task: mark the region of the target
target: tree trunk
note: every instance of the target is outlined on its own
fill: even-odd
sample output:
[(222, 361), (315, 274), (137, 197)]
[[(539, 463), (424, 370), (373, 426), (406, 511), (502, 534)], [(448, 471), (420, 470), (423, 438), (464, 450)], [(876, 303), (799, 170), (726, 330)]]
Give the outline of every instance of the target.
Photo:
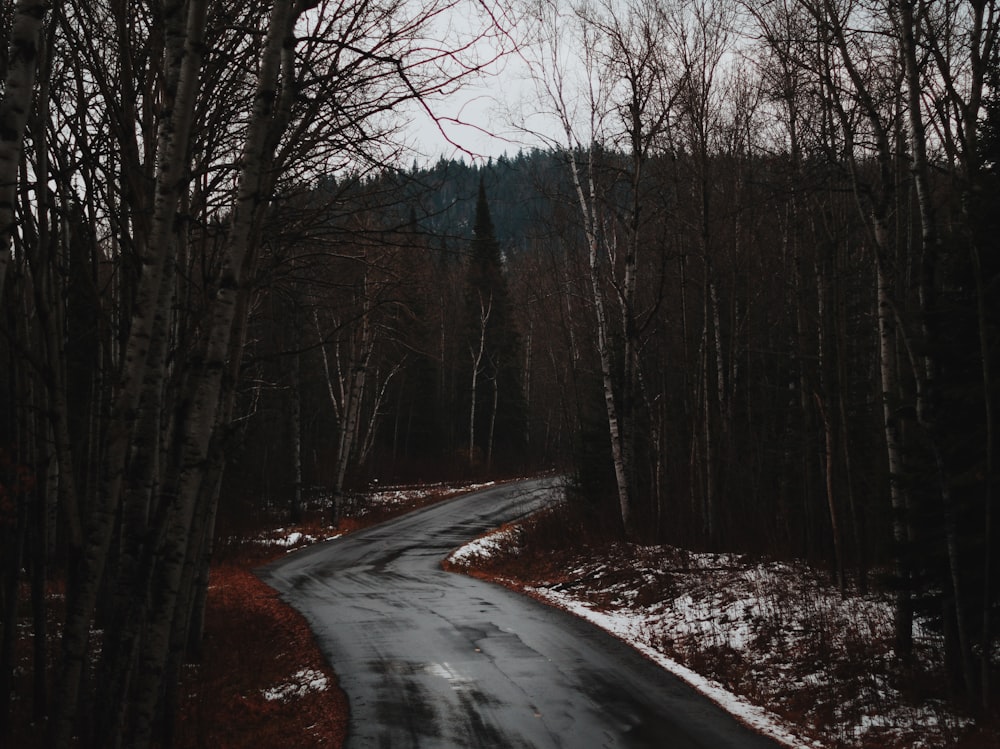
[(0, 101), (0, 302), (2, 300), (7, 268), (11, 258), (11, 249), (16, 226), (15, 213), (16, 191), (23, 150), (23, 139), (32, 105), (45, 14), (51, 5), (47, 0), (18, 0), (14, 9), (14, 17), (10, 32), (7, 68), (3, 97)]
[[(630, 468), (627, 462), (629, 453), (625, 446), (626, 438), (622, 431), (619, 409), (616, 399), (609, 336), (609, 330), (601, 281), (599, 260), (600, 250), (595, 189), (592, 172), (593, 164), (589, 163), (588, 184), (586, 193), (574, 156), (569, 154), (569, 161), (573, 183), (583, 217), (588, 249), (589, 273), (596, 328), (596, 343), (601, 365), (603, 391), (609, 431), (621, 521), (626, 537), (633, 540), (637, 535), (633, 520), (633, 497), (629, 480)], [(589, 157), (591, 163), (594, 157), (592, 152)]]
[[(303, 512), (302, 458), (300, 356), (298, 349), (291, 356), (290, 388), (289, 429), (291, 438), (293, 473), (293, 487), (290, 514), (291, 523), (301, 523)], [(296, 350), (299, 344), (296, 339)]]
[(921, 238), (919, 284), (920, 315), (924, 338), (924, 386), (918, 393), (917, 412), (934, 458), (941, 499), (944, 508), (946, 545), (953, 591), (958, 643), (966, 692), (970, 699), (976, 700), (979, 681), (975, 669), (964, 575), (962, 568), (962, 545), (958, 525), (958, 511), (952, 498), (950, 470), (943, 449), (937, 414), (938, 338), (938, 316), (936, 270), (940, 248), (930, 183), (926, 133), (923, 117), (920, 62), (917, 57), (923, 54), (917, 47), (917, 31), (913, 0), (898, 0), (896, 15), (905, 75), (908, 113), (906, 121), (911, 153), (911, 166), (921, 221)]
[(494, 368), (494, 375), (491, 379), (492, 389), (492, 400), (488, 436), (488, 443), (486, 459), (486, 467), (489, 474), (492, 470), (492, 461), (495, 429), (498, 399), (498, 381), (497, 368)]
[(124, 737), (125, 723), (136, 657), (141, 641), (141, 633), (146, 616), (152, 578), (153, 556), (160, 541), (157, 525), (150, 534), (150, 515), (156, 486), (160, 476), (161, 441), (163, 437), (163, 407), (169, 332), (165, 313), (174, 298), (174, 263), (165, 266), (158, 307), (161, 312), (155, 315), (151, 332), (148, 359), (128, 463), (129, 468), (122, 494), (118, 557), (112, 594), (112, 608), (118, 615), (112, 617), (106, 627), (100, 668), (102, 688), (96, 707), (95, 744), (110, 748), (119, 746)]
[[(986, 456), (984, 470), (986, 478), (984, 492), (984, 547), (982, 593), (982, 629), (980, 647), (981, 653), (991, 653), (994, 638), (992, 610), (994, 603), (994, 518), (993, 505), (994, 497), (995, 407), (993, 395), (993, 382), (990, 340), (990, 322), (987, 311), (985, 283), (977, 238), (971, 239), (971, 251), (976, 279), (976, 297), (978, 336), (980, 352), (986, 431)], [(992, 681), (991, 658), (985, 657), (981, 658), (980, 688), (980, 702), (985, 710), (991, 706)]]
[[(363, 467), (367, 464), (375, 445), (375, 441), (378, 431), (380, 419), (388, 385), (403, 367), (403, 362), (395, 364), (383, 380), (379, 384), (379, 373), (376, 368), (374, 379), (378, 389), (372, 399), (371, 414), (367, 421), (363, 436), (357, 462), (359, 466)], [(396, 457), (396, 445), (394, 436), (393, 457), (393, 463)]]
[(524, 442), (526, 450), (530, 453), (531, 445), (531, 426), (532, 422), (531, 411), (532, 342), (534, 321), (529, 313), (528, 326), (528, 330), (525, 342), (525, 352), (523, 382), (526, 415), (524, 427)]
[(486, 334), (488, 321), (492, 310), (492, 298), (484, 301), (480, 295), (479, 301), (480, 311), (480, 323), (478, 348), (470, 350), (472, 362), (472, 367), (470, 389), (470, 401), (468, 463), (471, 470), (475, 468), (475, 460), (476, 430), (475, 426), (477, 401), (478, 379), (485, 350)]
[(831, 526), (831, 531), (834, 549), (834, 565), (836, 582), (842, 596), (845, 590), (844, 555), (834, 481), (835, 459), (835, 436), (833, 424), (826, 405), (820, 395), (816, 394), (815, 398), (823, 427), (824, 435), (824, 459), (823, 463), (827, 504)]
[(361, 406), (366, 383), (367, 373), (372, 350), (371, 331), (369, 316), (369, 301), (367, 297), (367, 286), (362, 291), (364, 295), (360, 337), (356, 351), (352, 352), (349, 368), (349, 383), (346, 392), (346, 401), (342, 409), (344, 417), (340, 424), (339, 443), (333, 491), (333, 522), (338, 523), (342, 516), (343, 490), (349, 465), (354, 454)]
[(826, 309), (826, 296), (825, 281), (818, 260), (815, 265), (815, 273), (817, 289), (817, 369), (819, 380), (819, 387), (815, 398), (824, 433), (823, 464), (824, 481), (834, 552), (834, 569), (839, 592), (843, 595), (845, 591), (845, 564), (842, 535), (835, 488), (836, 448), (836, 440), (832, 409), (828, 371), (830, 366), (828, 361), (826, 327), (829, 316)]
[(124, 371), (123, 382), (113, 410), (104, 458), (103, 485), (91, 510), (82, 552), (75, 562), (67, 598), (67, 611), (62, 642), (62, 672), (57, 683), (56, 714), (51, 726), (51, 745), (56, 749), (69, 747), (76, 718), (92, 617), (107, 558), (141, 387), (144, 380), (154, 316), (164, 313), (158, 306), (163, 272), (173, 247), (174, 225), (182, 180), (187, 167), (186, 157), (202, 56), (206, 5), (204, 0), (191, 0), (190, 5), (171, 1), (164, 9), (165, 35), (169, 39), (166, 66), (168, 111), (161, 121), (157, 143), (158, 167), (151, 233), (144, 257), (143, 270), (123, 363)]
[[(911, 660), (913, 647), (913, 605), (911, 600), (909, 567), (903, 560), (908, 541), (909, 503), (902, 483), (904, 472), (902, 445), (896, 411), (898, 387), (895, 359), (896, 340), (895, 321), (890, 298), (889, 282), (882, 269), (881, 261), (876, 257), (877, 295), (877, 313), (879, 337), (879, 355), (882, 410), (888, 468), (894, 546), (893, 555), (895, 577), (894, 642), (897, 656), (906, 661)], [(884, 229), (878, 233), (885, 235)]]
[(243, 278), (253, 263), (260, 212), (267, 206), (273, 177), (266, 172), (274, 153), (267, 150), (277, 131), (286, 128), (291, 104), (291, 82), (287, 80), (278, 97), (283, 52), (294, 45), (291, 35), (298, 8), (296, 3), (278, 1), (272, 6), (265, 46), (262, 54), (252, 114), (243, 151), (238, 190), (216, 285), (217, 292), (211, 302), (203, 355), (191, 365), (189, 379), (190, 396), (180, 400), (184, 408), (178, 419), (179, 453), (164, 482), (161, 502), (167, 513), (163, 545), (158, 554), (158, 570), (135, 694), (132, 747), (143, 749), (150, 744), (158, 701), (167, 667), (171, 637), (183, 588), (185, 564), (199, 501), (204, 501), (204, 466), (211, 440), (224, 413), (222, 381), (235, 330), (241, 326), (236, 313), (245, 314)]
[(705, 271), (705, 283), (703, 292), (703, 314), (701, 372), (702, 421), (701, 426), (704, 448), (704, 459), (701, 468), (704, 484), (703, 510), (702, 519), (703, 525), (702, 530), (706, 540), (710, 543), (714, 541), (717, 531), (715, 478), (714, 435), (711, 404), (712, 398), (710, 356), (710, 322), (711, 324), (709, 285), (709, 265), (706, 258)]
[(214, 545), (214, 535), (220, 495), (225, 468), (225, 452), (233, 430), (232, 419), (237, 391), (237, 385), (245, 347), (249, 305), (251, 298), (248, 293), (240, 296), (240, 305), (234, 322), (233, 343), (229, 358), (227, 375), (223, 383), (222, 412), (221, 422), (224, 426), (223, 432), (214, 434), (206, 462), (205, 501), (209, 502), (205, 524), (201, 556), (196, 558), (197, 570), (187, 638), (184, 649), (193, 659), (200, 660), (202, 653), (205, 609), (210, 575), (210, 566)]

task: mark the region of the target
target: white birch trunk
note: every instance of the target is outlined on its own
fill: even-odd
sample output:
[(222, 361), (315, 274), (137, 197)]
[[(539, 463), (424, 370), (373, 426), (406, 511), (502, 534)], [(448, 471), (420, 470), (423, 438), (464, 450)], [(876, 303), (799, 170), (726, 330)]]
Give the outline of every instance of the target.
[[(345, 408), (345, 416), (340, 426), (339, 446), (334, 486), (334, 492), (335, 502), (339, 502), (343, 492), (347, 471), (354, 453), (362, 398), (364, 390), (367, 371), (367, 358), (363, 353), (358, 360), (352, 363), (350, 375), (350, 381)], [(341, 509), (336, 507), (336, 516), (339, 521), (341, 514)]]
[[(587, 244), (591, 290), (595, 313), (597, 344), (601, 367), (605, 406), (608, 419), (609, 432), (621, 520), (627, 537), (634, 537), (632, 518), (632, 493), (629, 485), (623, 436), (620, 428), (619, 409), (615, 398), (608, 324), (600, 275), (600, 243), (596, 207), (595, 187), (592, 174), (588, 174), (588, 184), (586, 192), (574, 157), (571, 152), (568, 156), (572, 181), (582, 215)], [(593, 154), (588, 157), (592, 162)]]
[(895, 323), (888, 284), (880, 261), (876, 258), (879, 347), (879, 368), (882, 397), (883, 428), (885, 435), (889, 478), (890, 500), (893, 513), (893, 535), (896, 548), (894, 553), (896, 581), (894, 616), (895, 638), (897, 654), (906, 658), (912, 649), (913, 606), (910, 598), (908, 569), (901, 562), (901, 550), (908, 541), (905, 516), (908, 511), (908, 503), (901, 484), (904, 471), (901, 440), (897, 418), (894, 409), (897, 387), (895, 360)]
[(318, 312), (314, 309), (313, 314), (321, 356), (324, 368), (325, 380), (327, 387), (327, 392), (334, 414), (335, 419), (340, 422), (342, 410), (341, 406), (343, 395), (343, 386), (340, 387), (341, 395), (340, 401), (334, 389), (334, 382), (330, 365), (329, 358), (325, 344), (323, 342), (323, 334), (319, 321)]
[(118, 558), (115, 573), (112, 608), (121, 614), (106, 626), (99, 677), (103, 687), (96, 718), (97, 741), (106, 747), (115, 747), (121, 744), (136, 651), (139, 646), (151, 581), (151, 553), (160, 539), (149, 537), (150, 513), (160, 470), (163, 387), (167, 349), (167, 322), (163, 315), (174, 297), (173, 262), (165, 267), (158, 308), (151, 333), (150, 354), (144, 377), (137, 419), (128, 459), (129, 470), (122, 491)]
[(338, 522), (342, 516), (343, 489), (349, 465), (355, 453), (360, 420), (360, 414), (367, 378), (367, 373), (373, 348), (372, 331), (366, 274), (366, 278), (362, 291), (363, 296), (360, 337), (356, 351), (352, 356), (349, 362), (348, 384), (345, 392), (343, 408), (343, 418), (339, 424), (338, 450), (333, 491), (333, 508), (334, 522)]
[[(188, 649), (193, 653), (200, 652), (204, 620), (204, 609), (207, 593), (210, 561), (213, 548), (215, 522), (217, 515), (221, 482), (224, 472), (226, 434), (214, 437), (207, 462), (206, 479), (203, 486), (207, 487), (206, 499), (212, 504), (207, 509), (207, 518), (201, 555), (196, 561), (198, 567), (192, 597)], [(242, 295), (234, 324), (233, 342), (228, 364), (228, 370), (224, 383), (221, 424), (227, 429), (231, 427), (237, 392), (236, 386), (246, 343), (247, 321), (250, 295)]]
[(209, 444), (219, 420), (222, 377), (231, 345), (235, 319), (244, 276), (256, 244), (254, 234), (259, 212), (268, 204), (269, 176), (266, 171), (271, 155), (265, 146), (287, 122), (290, 81), (284, 88), (279, 102), (278, 91), (282, 57), (293, 28), (296, 2), (277, 0), (272, 7), (251, 118), (242, 157), (240, 179), (227, 243), (212, 304), (203, 361), (195, 365), (192, 380), (193, 391), (185, 417), (176, 484), (165, 486), (163, 500), (170, 508), (157, 580), (156, 603), (151, 612), (145, 645), (140, 664), (143, 677), (135, 692), (133, 746), (142, 749), (150, 745), (161, 680), (164, 675), (195, 509), (202, 486), (203, 470)]
[(69, 598), (62, 642), (62, 671), (58, 684), (50, 744), (57, 749), (68, 747), (71, 738), (79, 699), (79, 691), (93, 613), (108, 551), (115, 515), (121, 495), (121, 487), (140, 393), (146, 370), (154, 317), (164, 312), (158, 308), (163, 271), (171, 249), (175, 216), (182, 182), (202, 56), (206, 6), (205, 0), (193, 0), (186, 6), (180, 2), (170, 2), (164, 10), (168, 57), (165, 75), (169, 90), (175, 91), (170, 116), (162, 118), (157, 142), (157, 180), (149, 244), (143, 256), (142, 276), (123, 364), (123, 381), (113, 409), (105, 457), (105, 474), (96, 505), (90, 512), (83, 552), (74, 572), (75, 594)]
[(921, 221), (921, 241), (919, 295), (924, 338), (923, 375), (926, 380), (923, 397), (918, 400), (918, 417), (927, 434), (934, 459), (945, 518), (945, 534), (963, 676), (968, 697), (976, 699), (979, 680), (976, 674), (967, 609), (966, 581), (962, 569), (962, 546), (956, 509), (952, 497), (950, 472), (945, 459), (935, 406), (937, 370), (937, 306), (936, 269), (940, 249), (929, 175), (926, 129), (923, 118), (921, 76), (917, 35), (918, 31), (914, 14), (915, 0), (898, 0), (896, 11), (907, 92), (907, 130), (911, 153), (911, 166)]
[(468, 460), (471, 469), (475, 464), (475, 421), (477, 402), (478, 377), (481, 370), (481, 365), (485, 349), (485, 340), (487, 324), (492, 308), (492, 295), (486, 303), (480, 295), (480, 331), (478, 349), (471, 350), (472, 366), (470, 394), (469, 437)]
[(3, 97), (0, 101), (0, 302), (2, 300), (7, 268), (9, 264), (15, 229), (15, 207), (17, 179), (22, 158), (24, 134), (32, 105), (45, 14), (49, 7), (49, 0), (20, 0), (16, 3), (10, 35), (7, 75), (5, 80)]

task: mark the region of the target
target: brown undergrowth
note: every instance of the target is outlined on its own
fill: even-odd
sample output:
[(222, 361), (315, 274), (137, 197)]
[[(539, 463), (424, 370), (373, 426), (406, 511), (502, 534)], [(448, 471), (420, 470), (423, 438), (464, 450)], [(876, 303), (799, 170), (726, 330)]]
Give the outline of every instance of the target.
[[(303, 617), (281, 601), (277, 593), (254, 575), (253, 570), (301, 546), (334, 535), (353, 532), (460, 494), (462, 486), (440, 486), (426, 490), (417, 490), (391, 502), (369, 503), (356, 516), (343, 518), (336, 529), (326, 525), (321, 512), (310, 513), (302, 523), (276, 530), (277, 518), (257, 530), (221, 538), (211, 575), (207, 606), (203, 662), (189, 669), (184, 677), (176, 749), (294, 749), (310, 747), (337, 749), (343, 746), (349, 714), (346, 696), (336, 683), (334, 672), (325, 662)], [(322, 673), (328, 679), (328, 687), (269, 701), (264, 694), (296, 683), (296, 675), (305, 671)], [(295, 544), (277, 546), (274, 542), (295, 532), (301, 536)]]
[[(303, 617), (279, 600), (277, 593), (256, 577), (252, 570), (276, 553), (248, 545), (240, 553), (227, 553), (225, 561), (212, 566), (207, 603), (202, 657), (199, 663), (184, 666), (179, 693), (179, 716), (172, 745), (178, 749), (294, 749), (312, 747), (339, 749), (343, 744), (348, 715), (347, 700), (325, 662)], [(18, 662), (9, 734), (0, 747), (15, 749), (45, 749), (47, 722), (32, 720), (31, 644), (32, 633), (26, 616), (17, 642)], [(305, 669), (326, 677), (326, 688), (270, 701), (264, 692), (287, 683)], [(49, 632), (58, 633), (61, 624), (63, 596), (59, 580), (50, 585)], [(49, 672), (54, 673), (55, 640), (49, 650)], [(94, 646), (101, 643), (96, 632)]]
[[(254, 575), (253, 570), (298, 547), (334, 534), (350, 533), (458, 494), (455, 488), (439, 488), (388, 504), (371, 507), (360, 516), (344, 518), (336, 529), (326, 526), (320, 513), (311, 513), (303, 523), (282, 528), (281, 534), (299, 533), (302, 540), (286, 547), (274, 546), (276, 520), (268, 528), (221, 539), (217, 562), (212, 569), (207, 606), (203, 661), (185, 673), (176, 749), (293, 749), (311, 747), (338, 749), (343, 746), (349, 714), (346, 696), (337, 684), (334, 672), (325, 662), (303, 617), (281, 601), (277, 593)], [(322, 673), (328, 680), (328, 687), (269, 701), (264, 694), (296, 682), (294, 678), (305, 670)]]
[[(175, 746), (179, 749), (237, 749), (251, 746), (257, 749), (283, 749), (289, 747), (326, 747), (337, 749), (343, 745), (348, 715), (347, 700), (320, 652), (303, 617), (279, 600), (277, 593), (253, 574), (252, 567), (261, 560), (254, 555), (248, 561), (232, 560), (212, 568), (207, 607), (203, 662), (187, 669), (182, 682), (182, 702)], [(328, 681), (325, 689), (308, 690), (280, 699), (266, 699), (266, 693), (291, 682), (305, 670), (323, 674)]]
[[(367, 503), (355, 517), (344, 518), (336, 529), (329, 527), (321, 510), (312, 510), (303, 522), (276, 530), (282, 518), (262, 512), (227, 523), (222, 517), (207, 599), (202, 657), (198, 663), (183, 666), (177, 720), (173, 740), (174, 749), (304, 749), (311, 747), (338, 749), (343, 745), (348, 719), (348, 704), (331, 668), (327, 665), (304, 618), (280, 600), (279, 595), (256, 576), (253, 570), (299, 547), (333, 535), (352, 532), (461, 493), (465, 487), (439, 485), (425, 489), (413, 488), (390, 501)], [(45, 749), (46, 723), (33, 720), (30, 613), (25, 605), (19, 613), (17, 648), (18, 657), (9, 734), (0, 744), (3, 749)], [(61, 579), (49, 583), (50, 673), (54, 673), (64, 596)], [(302, 539), (294, 543), (275, 543), (295, 532)]]

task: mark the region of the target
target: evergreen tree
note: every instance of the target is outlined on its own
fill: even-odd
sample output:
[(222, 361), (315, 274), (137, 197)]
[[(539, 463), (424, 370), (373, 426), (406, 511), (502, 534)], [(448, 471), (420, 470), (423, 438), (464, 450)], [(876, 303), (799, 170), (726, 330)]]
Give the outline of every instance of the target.
[(469, 445), (475, 447), (473, 460), (482, 462), (488, 470), (494, 466), (514, 466), (522, 456), (524, 445), (524, 403), (520, 370), (521, 352), (520, 340), (512, 319), (510, 298), (504, 271), (501, 250), (495, 236), (484, 184), (481, 177), (479, 187), (466, 281), (466, 321), (467, 363), (470, 376), (465, 414), (469, 421)]

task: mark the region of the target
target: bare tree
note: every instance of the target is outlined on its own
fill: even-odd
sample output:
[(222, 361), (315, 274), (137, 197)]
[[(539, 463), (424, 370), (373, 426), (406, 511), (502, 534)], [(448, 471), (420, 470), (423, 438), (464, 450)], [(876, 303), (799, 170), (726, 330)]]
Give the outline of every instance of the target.
[[(637, 266), (641, 247), (640, 218), (643, 207), (644, 167), (651, 153), (661, 146), (669, 124), (676, 93), (664, 41), (667, 15), (662, 4), (607, 3), (599, 6), (571, 8), (568, 19), (556, 3), (543, 7), (539, 26), (545, 29), (546, 65), (535, 78), (564, 135), (559, 147), (564, 154), (580, 214), (589, 261), (591, 298), (620, 514), (627, 537), (636, 538), (634, 457), (640, 380), (639, 356), (642, 321), (637, 305)], [(629, 163), (623, 174), (628, 186), (629, 204), (620, 207), (603, 195), (601, 149), (624, 146)], [(606, 297), (609, 282), (620, 312), (619, 325), (612, 325)], [(611, 359), (615, 340), (623, 344), (622, 370), (617, 371)], [(579, 90), (574, 90), (569, 70), (575, 65), (584, 71)], [(576, 33), (569, 40), (561, 35), (567, 26)], [(578, 111), (573, 101), (584, 102)], [(581, 57), (570, 64), (570, 55)]]
[(10, 261), (12, 240), (15, 230), (15, 200), (19, 169), (22, 163), (23, 139), (32, 104), (44, 25), (48, 4), (45, 0), (20, 0), (15, 5), (7, 55), (3, 97), (0, 101), (0, 299), (2, 299), (7, 267)]
[(468, 454), (469, 467), (475, 466), (476, 461), (476, 446), (475, 439), (477, 382), (483, 370), (483, 360), (486, 349), (486, 333), (492, 309), (492, 297), (484, 299), (479, 295), (479, 318), (478, 339), (477, 343), (470, 343), (470, 352), (472, 363), (471, 371), (470, 394)]
[[(278, 191), (288, 194), (323, 171), (354, 163), (365, 170), (401, 153), (394, 109), (452, 89), (485, 62), (469, 55), (476, 32), (454, 44), (431, 29), (453, 4), (447, 0), (418, 7), (390, 0), (343, 5), (312, 0), (254, 0), (237, 8), (197, 1), (129, 5), (118, 0), (96, 5), (72, 1), (53, 5), (24, 1), (14, 8), (0, 117), (0, 224), (0, 287), (10, 290), (8, 266), (15, 267), (19, 284), (5, 304), (28, 313), (10, 337), (12, 354), (30, 374), (13, 398), (50, 419), (47, 426), (25, 419), (7, 435), (26, 446), (53, 443), (42, 490), (65, 520), (53, 531), (47, 511), (31, 522), (46, 539), (65, 528), (71, 562), (50, 744), (67, 747), (75, 733), (101, 746), (148, 745), (155, 715), (168, 713), (178, 648), (196, 628), (236, 387), (265, 221)], [(100, 654), (91, 651), (93, 624), (99, 617), (107, 624)], [(95, 689), (91, 666), (99, 655), (102, 690)]]
[(980, 240), (974, 227), (982, 220), (977, 214), (975, 193), (981, 189), (982, 172), (978, 132), (989, 63), (996, 56), (1000, 23), (994, 2), (939, 5), (915, 0), (900, 0), (887, 6), (899, 44), (906, 96), (910, 167), (919, 210), (921, 231), (919, 300), (924, 344), (923, 369), (927, 391), (917, 415), (930, 436), (947, 523), (947, 545), (964, 677), (970, 697), (977, 690), (984, 709), (989, 705), (990, 683), (988, 658), (982, 658), (978, 679), (974, 673), (973, 632), (980, 625), (980, 652), (988, 652), (992, 646), (991, 596), (992, 560), (992, 480), (985, 481), (984, 598), (978, 604), (984, 613), (978, 626), (970, 620), (974, 597), (965, 578), (966, 564), (959, 526), (959, 502), (951, 492), (955, 474), (961, 471), (947, 455), (947, 438), (941, 424), (940, 372), (946, 357), (940, 353), (940, 342), (946, 334), (942, 327), (940, 266), (944, 257), (932, 172), (937, 168), (931, 159), (932, 143), (940, 141), (952, 167), (953, 178), (963, 197), (962, 235), (974, 271), (976, 322), (982, 372), (986, 476), (992, 475), (995, 423), (991, 376), (991, 358)]

